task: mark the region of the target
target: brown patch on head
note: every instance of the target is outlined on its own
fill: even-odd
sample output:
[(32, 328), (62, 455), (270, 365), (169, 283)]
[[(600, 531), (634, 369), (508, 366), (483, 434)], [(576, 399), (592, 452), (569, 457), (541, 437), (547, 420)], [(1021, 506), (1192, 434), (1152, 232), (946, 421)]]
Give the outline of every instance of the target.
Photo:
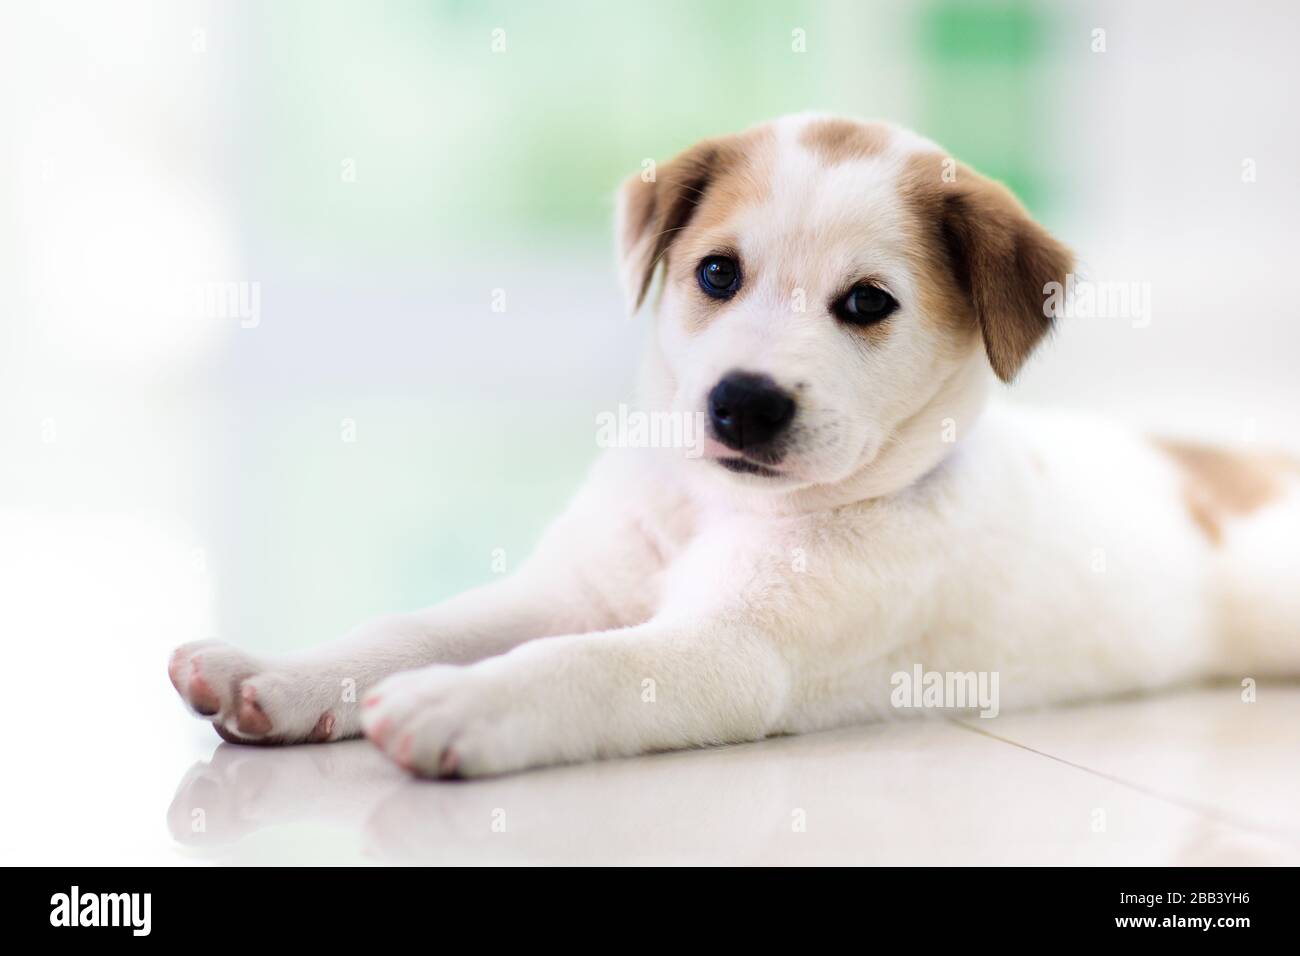
[(1051, 318), (1044, 314), (1045, 286), (1051, 282), (1063, 283), (1073, 267), (1073, 254), (1032, 219), (1007, 188), (938, 153), (921, 153), (911, 157), (900, 177), (900, 189), (917, 220), (916, 252), (928, 268), (922, 271), (924, 287), (930, 299), (956, 318), (972, 316), (983, 338), (989, 362), (1002, 381), (1010, 381), (1051, 326)]
[(763, 200), (770, 192), (771, 154), (776, 139), (770, 127), (761, 127), (742, 133), (702, 141), (656, 169), (653, 181), (647, 181), (638, 173), (625, 180), (618, 199), (618, 243), (625, 286), (632, 309), (640, 308), (660, 263), (669, 261), (670, 250), (688, 228), (713, 229), (731, 217), (740, 208)]
[(799, 142), (822, 159), (828, 166), (878, 156), (886, 150), (891, 139), (891, 133), (887, 125), (832, 118), (810, 121), (800, 133)]
[(1186, 442), (1157, 439), (1155, 445), (1171, 457), (1183, 475), (1185, 502), (1193, 519), (1214, 545), (1222, 544), (1224, 526), (1230, 517), (1247, 515), (1281, 496), (1300, 471), (1300, 464), (1282, 455), (1237, 452)]

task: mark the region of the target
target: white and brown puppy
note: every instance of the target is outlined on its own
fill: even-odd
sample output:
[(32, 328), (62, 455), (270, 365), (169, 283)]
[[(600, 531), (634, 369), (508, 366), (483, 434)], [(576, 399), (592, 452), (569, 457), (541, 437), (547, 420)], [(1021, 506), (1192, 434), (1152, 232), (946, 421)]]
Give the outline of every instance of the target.
[(1238, 677), (1300, 672), (1300, 500), (1296, 467), (1279, 459), (1152, 442), (1099, 423), (988, 405), (991, 379), (1010, 380), (1049, 328), (1044, 291), (1071, 271), (1071, 253), (1032, 220), (1005, 188), (952, 161), (930, 141), (885, 124), (798, 115), (700, 144), (660, 167), (650, 183), (633, 176), (619, 193), (618, 240), (630, 303), (639, 307), (661, 268), (663, 279), (645, 377), (646, 407), (709, 417), (707, 453), (611, 450), (521, 571), (429, 610), (380, 619), (313, 653), (264, 661), (218, 643), (187, 645), (174, 653), (169, 673), (184, 699), (230, 740), (272, 743), (335, 740), (363, 732), (401, 764), (422, 775), (479, 775), (548, 764), (797, 733), (892, 715), (893, 674), (913, 671), (998, 673), (1002, 708), (1077, 700), (1222, 675)]

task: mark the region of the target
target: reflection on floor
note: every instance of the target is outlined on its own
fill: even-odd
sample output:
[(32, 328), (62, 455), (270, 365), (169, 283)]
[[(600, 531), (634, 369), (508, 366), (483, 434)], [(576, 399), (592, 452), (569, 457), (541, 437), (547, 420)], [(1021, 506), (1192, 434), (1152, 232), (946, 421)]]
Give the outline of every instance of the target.
[(995, 719), (939, 719), (862, 727), (741, 746), (545, 770), (485, 781), (435, 782), (410, 780), (364, 741), (276, 750), (222, 745), (190, 769), (178, 786), (166, 820), (180, 856), (196, 863), (338, 862), (562, 864), (1295, 864), (1300, 861), (1300, 687), (1260, 687), (1256, 703), (1242, 702), (1240, 689), (1228, 686)]

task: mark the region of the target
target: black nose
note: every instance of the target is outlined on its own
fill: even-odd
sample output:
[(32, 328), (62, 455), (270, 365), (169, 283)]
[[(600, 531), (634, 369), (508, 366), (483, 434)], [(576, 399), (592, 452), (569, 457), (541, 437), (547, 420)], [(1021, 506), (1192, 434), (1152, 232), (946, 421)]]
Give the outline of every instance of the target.
[(708, 403), (711, 422), (718, 440), (728, 447), (737, 450), (756, 447), (768, 442), (781, 432), (794, 417), (795, 401), (768, 377), (740, 372), (730, 372), (710, 392)]

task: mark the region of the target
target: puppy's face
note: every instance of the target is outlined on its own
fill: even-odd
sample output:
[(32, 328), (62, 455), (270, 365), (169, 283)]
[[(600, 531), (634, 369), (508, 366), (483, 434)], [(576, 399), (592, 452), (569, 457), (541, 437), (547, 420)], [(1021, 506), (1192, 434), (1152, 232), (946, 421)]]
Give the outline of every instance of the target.
[(620, 192), (618, 227), (623, 275), (633, 306), (639, 306), (659, 268), (664, 274), (657, 321), (664, 394), (676, 412), (703, 412), (710, 426), (705, 465), (746, 484), (775, 489), (834, 484), (900, 456), (925, 457), (944, 433), (944, 402), (962, 404), (961, 391), (979, 390), (987, 364), (1008, 381), (1050, 325), (1043, 309), (1045, 283), (1065, 280), (1071, 255), (1031, 220), (1006, 190), (948, 159), (931, 143), (887, 125), (814, 117), (791, 117), (739, 134), (701, 143), (647, 176), (632, 176)]

